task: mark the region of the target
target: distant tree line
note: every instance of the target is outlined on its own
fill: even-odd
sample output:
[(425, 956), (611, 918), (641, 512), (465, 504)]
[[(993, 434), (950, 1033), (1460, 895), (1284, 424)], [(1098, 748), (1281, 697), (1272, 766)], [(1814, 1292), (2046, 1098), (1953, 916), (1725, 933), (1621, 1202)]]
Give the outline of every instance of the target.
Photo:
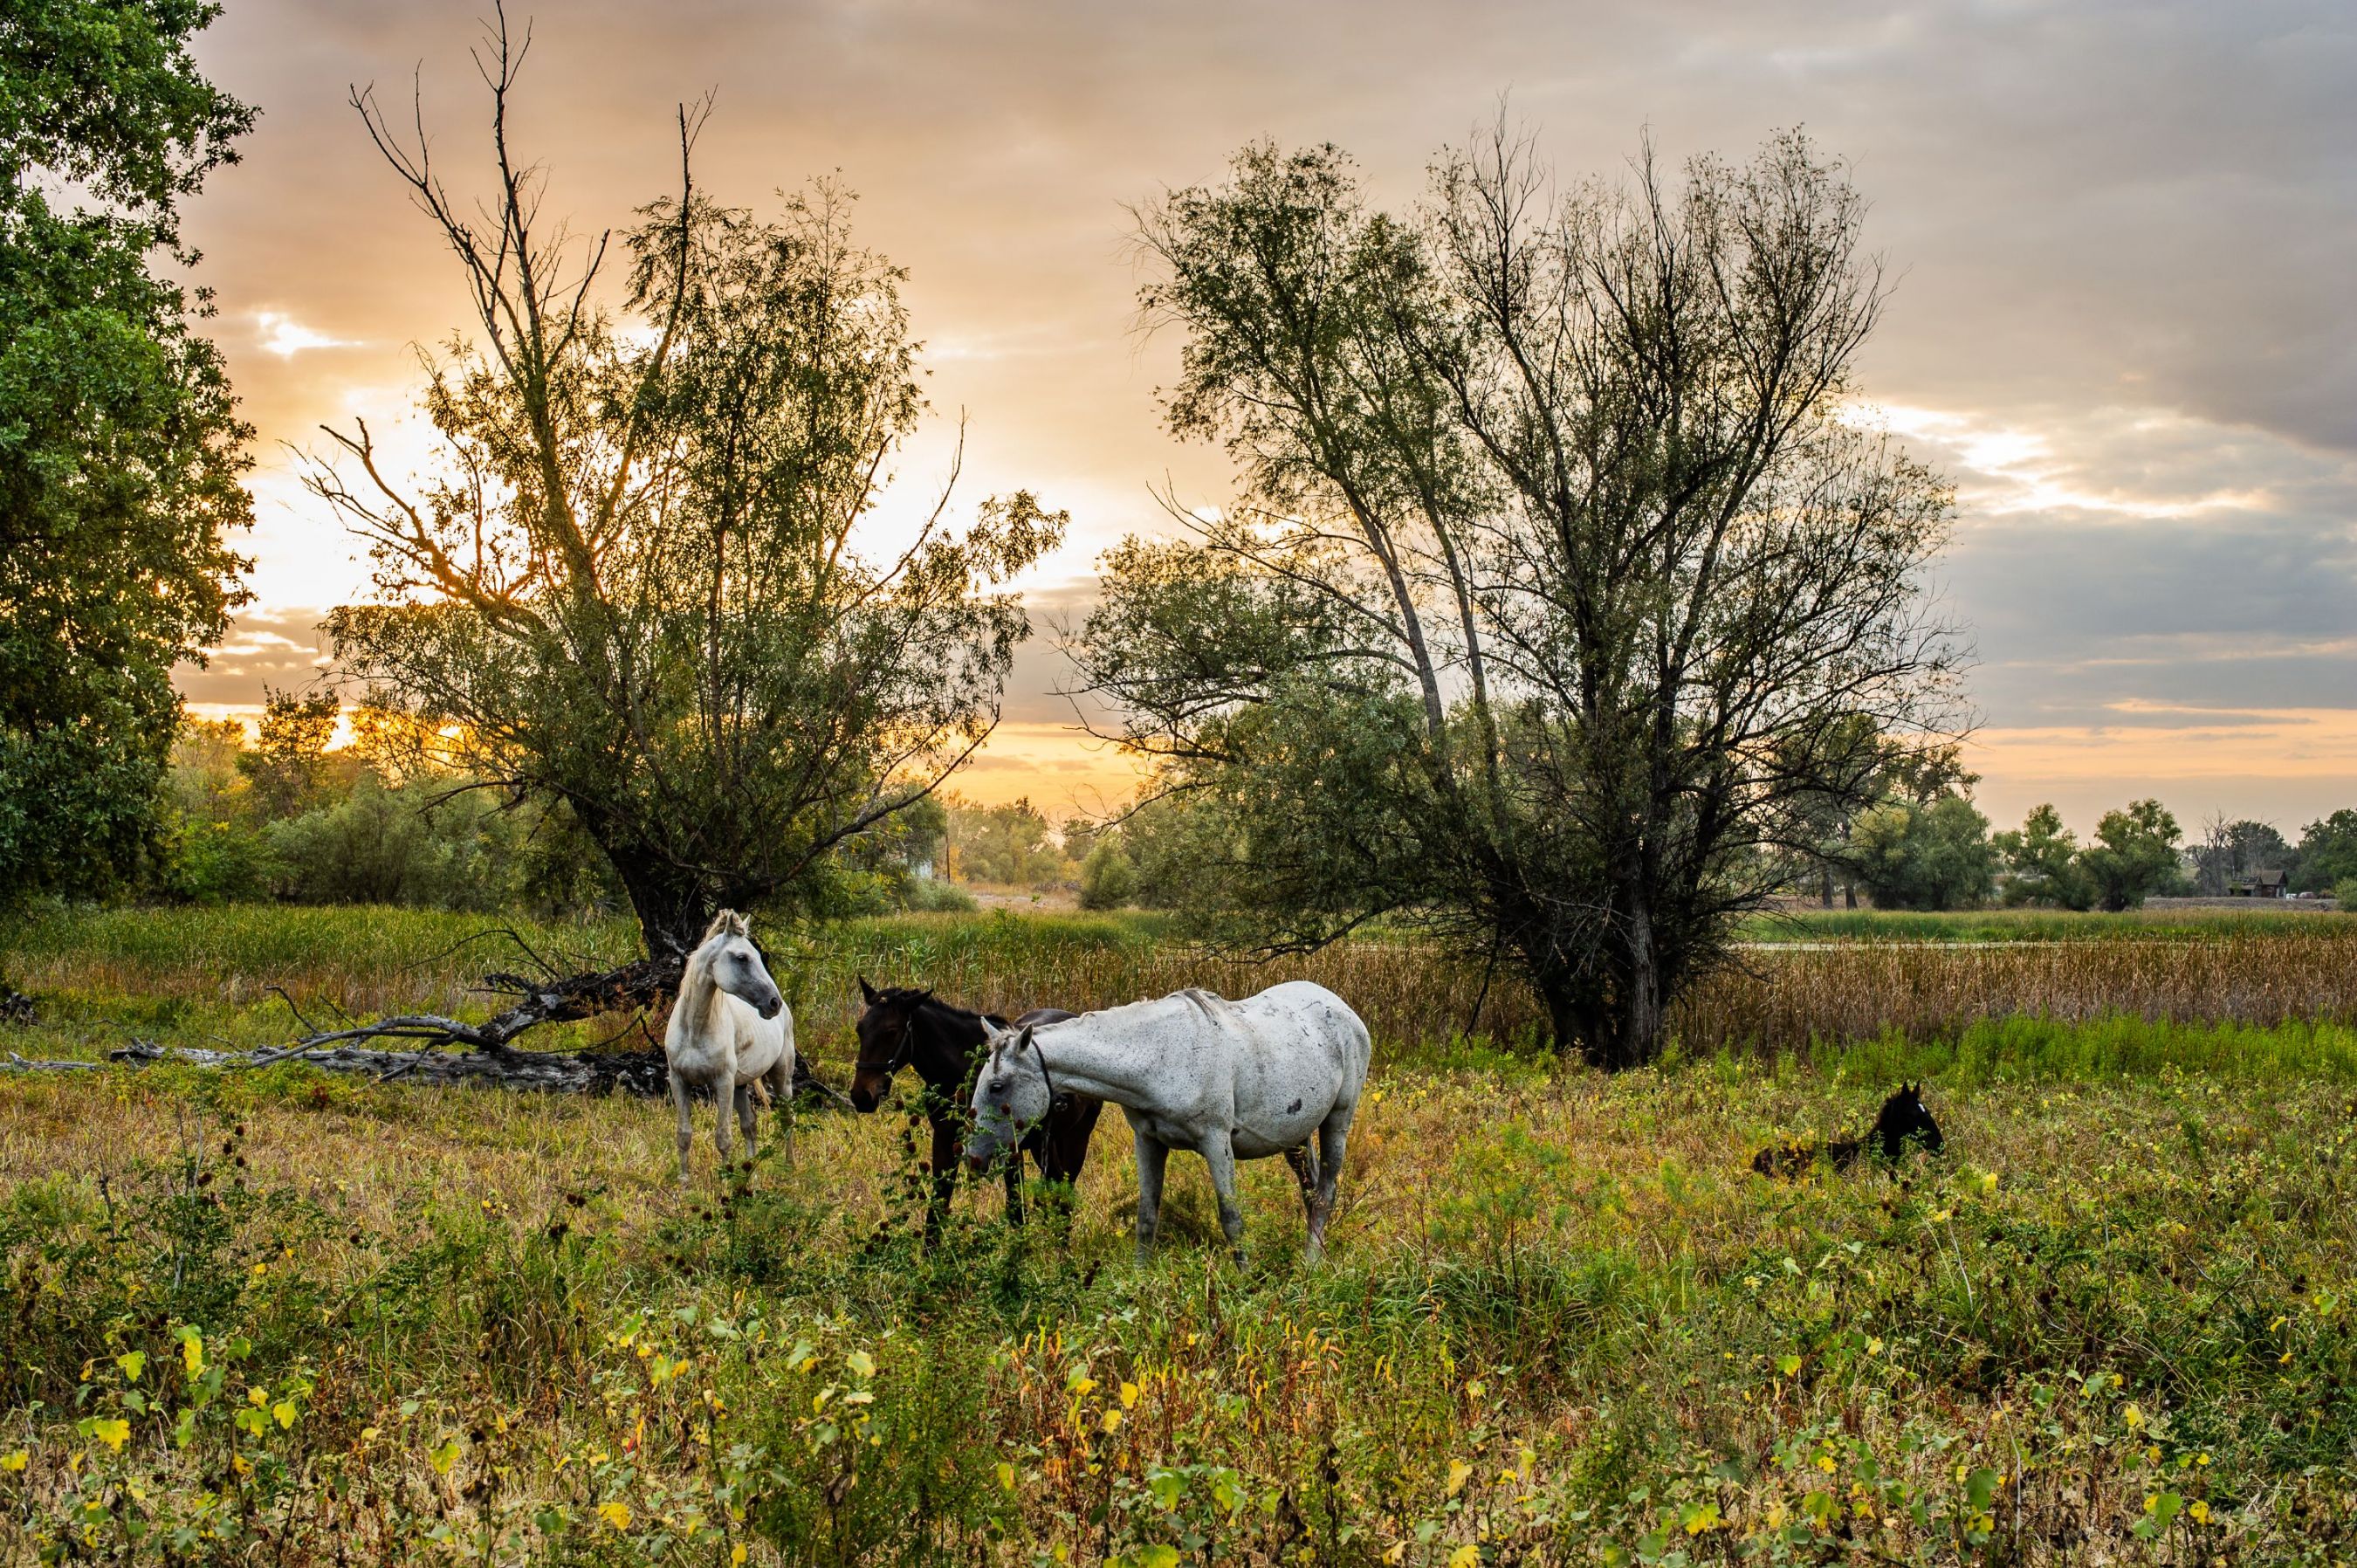
[[(1759, 873), (1792, 895), (1888, 909), (1939, 911), (2000, 906), (2124, 911), (2158, 896), (2222, 896), (2254, 886), (2258, 871), (2282, 871), (2287, 890), (2332, 897), (2342, 909), (2357, 910), (2357, 809), (2341, 809), (2307, 825), (2296, 844), (2266, 822), (2219, 821), (2190, 846), (2175, 816), (2154, 799), (2106, 811), (2083, 843), (2049, 803), (2032, 808), (2019, 829), (1995, 832), (1970, 797), (1977, 778), (1957, 768), (1952, 749), (1895, 761), (1882, 776), (1886, 793), (1814, 846), (1777, 854)], [(1065, 843), (1079, 863), (1078, 886), (1083, 908), (1168, 908), (1216, 919), (1225, 908), (1217, 868), (1243, 851), (1232, 841), (1233, 823), (1184, 796), (1157, 798), (1101, 823), (1067, 823)]]
[[(144, 861), (132, 890), (151, 897), (187, 902), (276, 901), (302, 904), (381, 903), (479, 912), (522, 909), (544, 917), (610, 914), (630, 908), (628, 897), (609, 861), (565, 806), (457, 771), (420, 764), (403, 714), (370, 703), (350, 711), (348, 743), (334, 744), (343, 713), (334, 696), (270, 693), (254, 736), (235, 721), (186, 721), (172, 748), (155, 850)], [(944, 806), (929, 799), (841, 852), (829, 881), (832, 914), (869, 913), (927, 904), (927, 891), (916, 870), (936, 857), (948, 817)]]

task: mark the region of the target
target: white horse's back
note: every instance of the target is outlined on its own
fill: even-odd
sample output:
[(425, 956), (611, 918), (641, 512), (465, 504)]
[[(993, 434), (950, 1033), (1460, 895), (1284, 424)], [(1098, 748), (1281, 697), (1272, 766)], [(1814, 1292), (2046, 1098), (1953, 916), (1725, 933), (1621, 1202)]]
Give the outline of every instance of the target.
[(1232, 1004), (1211, 998), (1213, 1019), (1224, 1008), (1237, 1044), (1229, 1068), (1233, 1094), (1234, 1153), (1241, 1158), (1265, 1158), (1303, 1145), (1337, 1108), (1355, 1107), (1363, 1087), (1371, 1058), (1371, 1039), (1361, 1021), (1334, 993), (1312, 983), (1289, 981)]

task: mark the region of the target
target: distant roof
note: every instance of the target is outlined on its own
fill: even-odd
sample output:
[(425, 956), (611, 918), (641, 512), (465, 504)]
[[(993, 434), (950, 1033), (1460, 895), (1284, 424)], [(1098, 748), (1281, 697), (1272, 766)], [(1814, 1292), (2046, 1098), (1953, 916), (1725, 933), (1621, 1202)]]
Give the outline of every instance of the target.
[(2286, 882), (2287, 873), (2280, 869), (2262, 869), (2255, 873), (2254, 880), (2257, 886), (2277, 886)]

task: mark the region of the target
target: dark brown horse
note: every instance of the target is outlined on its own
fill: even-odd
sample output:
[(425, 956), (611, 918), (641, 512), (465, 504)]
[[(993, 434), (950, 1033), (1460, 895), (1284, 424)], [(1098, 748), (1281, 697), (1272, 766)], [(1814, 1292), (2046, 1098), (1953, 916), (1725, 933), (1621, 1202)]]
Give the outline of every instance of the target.
[[(856, 1112), (872, 1112), (902, 1067), (913, 1068), (926, 1086), (923, 1106), (931, 1126), (931, 1191), (923, 1230), (928, 1245), (937, 1240), (957, 1182), (975, 1066), (987, 1055), (985, 1023), (1002, 1029), (1070, 1019), (1074, 1014), (1052, 1008), (1033, 1010), (1013, 1020), (970, 1011), (941, 1001), (929, 990), (907, 988), (875, 989), (862, 977), (860, 983), (866, 1006), (857, 1024), (860, 1054), (849, 1097)], [(1055, 1097), (1048, 1115), (1019, 1144), (1033, 1156), (1044, 1180), (1070, 1187), (1077, 1183), (1103, 1101), (1092, 1096), (1067, 1092)], [(1009, 1222), (1024, 1222), (1019, 1152), (1004, 1169)]]
[(1903, 1085), (1883, 1103), (1874, 1125), (1862, 1139), (1836, 1141), (1826, 1144), (1788, 1144), (1760, 1151), (1751, 1165), (1763, 1176), (1802, 1176), (1823, 1160), (1839, 1172), (1851, 1168), (1863, 1155), (1872, 1154), (1888, 1162), (1897, 1162), (1913, 1144), (1934, 1155), (1942, 1150), (1944, 1141), (1937, 1122), (1922, 1101), (1920, 1084)]

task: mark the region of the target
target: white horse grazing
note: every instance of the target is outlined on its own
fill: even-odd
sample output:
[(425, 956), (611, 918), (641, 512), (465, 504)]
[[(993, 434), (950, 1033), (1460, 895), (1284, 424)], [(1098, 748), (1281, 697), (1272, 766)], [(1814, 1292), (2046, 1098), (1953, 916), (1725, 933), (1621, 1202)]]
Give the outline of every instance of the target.
[(1369, 1069), (1372, 1041), (1363, 1022), (1335, 993), (1313, 983), (1292, 981), (1233, 1004), (1197, 989), (1054, 1023), (991, 1033), (991, 1054), (977, 1076), (967, 1156), (979, 1168), (1003, 1155), (1045, 1115), (1055, 1093), (1077, 1090), (1123, 1106), (1134, 1132), (1139, 1189), (1135, 1236), (1141, 1261), (1152, 1251), (1168, 1151), (1189, 1149), (1205, 1157), (1216, 1190), (1222, 1230), (1241, 1259), (1243, 1219), (1235, 1197), (1235, 1161), (1283, 1155), (1295, 1170), (1307, 1208), (1309, 1260), (1320, 1256), (1351, 1127)]
[(745, 1140), (748, 1163), (753, 1158), (756, 1085), (765, 1086), (777, 1109), (785, 1159), (791, 1165), (792, 1151), (791, 1105), (795, 1055), (791, 1015), (751, 940), (746, 917), (725, 909), (713, 919), (701, 943), (688, 958), (664, 1038), (671, 1095), (676, 1110), (680, 1183), (687, 1185), (692, 1133), (691, 1090), (708, 1088), (718, 1102), (715, 1142), (724, 1168), (731, 1158), (730, 1113), (732, 1101)]

